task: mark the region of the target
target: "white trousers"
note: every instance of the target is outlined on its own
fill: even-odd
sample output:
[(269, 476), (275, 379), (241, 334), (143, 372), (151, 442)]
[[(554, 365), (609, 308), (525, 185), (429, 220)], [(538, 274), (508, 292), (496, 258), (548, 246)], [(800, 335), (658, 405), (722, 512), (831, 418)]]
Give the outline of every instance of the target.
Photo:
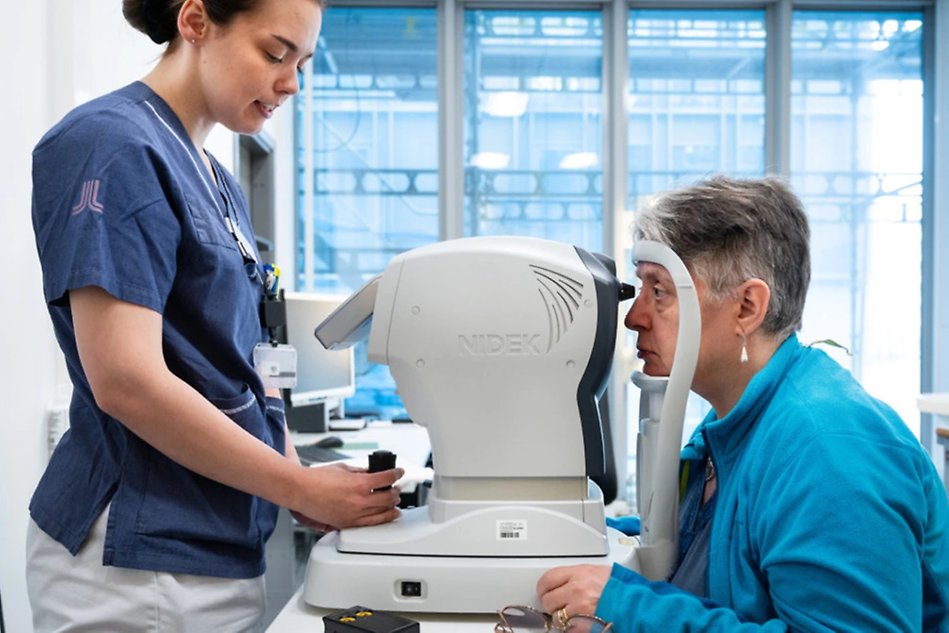
[(120, 568), (102, 564), (108, 507), (97, 520), (77, 555), (73, 557), (64, 546), (47, 535), (31, 519), (27, 534), (27, 588), (33, 616), (34, 633), (201, 633), (260, 632), (266, 599), (263, 576), (251, 579), (227, 579)]

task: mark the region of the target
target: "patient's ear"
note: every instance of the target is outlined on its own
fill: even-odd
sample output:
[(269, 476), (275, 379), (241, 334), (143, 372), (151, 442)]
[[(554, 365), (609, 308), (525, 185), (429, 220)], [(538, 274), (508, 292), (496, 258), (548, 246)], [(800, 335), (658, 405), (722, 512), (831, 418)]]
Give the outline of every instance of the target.
[(770, 288), (762, 279), (752, 278), (741, 284), (737, 289), (739, 334), (749, 335), (758, 329), (762, 324), (767, 313), (770, 302)]

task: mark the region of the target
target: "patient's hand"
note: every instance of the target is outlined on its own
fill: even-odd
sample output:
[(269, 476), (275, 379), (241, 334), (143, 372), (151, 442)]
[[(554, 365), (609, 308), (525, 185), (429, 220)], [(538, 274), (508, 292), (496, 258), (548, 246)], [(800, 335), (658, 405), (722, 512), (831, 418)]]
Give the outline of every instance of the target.
[(611, 567), (602, 565), (578, 565), (554, 568), (546, 572), (537, 583), (537, 592), (544, 610), (556, 617), (559, 610), (565, 608), (567, 615), (594, 615), (599, 599), (611, 573)]

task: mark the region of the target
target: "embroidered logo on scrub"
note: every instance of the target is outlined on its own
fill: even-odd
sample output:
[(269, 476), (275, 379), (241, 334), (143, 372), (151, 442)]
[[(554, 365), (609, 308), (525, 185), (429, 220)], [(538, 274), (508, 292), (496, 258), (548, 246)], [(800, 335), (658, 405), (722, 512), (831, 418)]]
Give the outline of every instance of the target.
[(72, 209), (71, 215), (75, 216), (86, 210), (96, 212), (101, 214), (104, 210), (103, 206), (97, 199), (100, 183), (100, 179), (86, 181), (83, 183), (81, 196), (79, 202)]

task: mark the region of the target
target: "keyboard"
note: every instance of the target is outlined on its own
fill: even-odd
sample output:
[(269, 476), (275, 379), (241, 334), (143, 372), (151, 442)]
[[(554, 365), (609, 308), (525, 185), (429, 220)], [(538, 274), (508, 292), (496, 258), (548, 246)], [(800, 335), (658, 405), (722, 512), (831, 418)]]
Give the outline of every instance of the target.
[(295, 446), (296, 451), (301, 464), (308, 466), (315, 463), (322, 463), (350, 459), (350, 456), (333, 449), (322, 447), (315, 444)]

